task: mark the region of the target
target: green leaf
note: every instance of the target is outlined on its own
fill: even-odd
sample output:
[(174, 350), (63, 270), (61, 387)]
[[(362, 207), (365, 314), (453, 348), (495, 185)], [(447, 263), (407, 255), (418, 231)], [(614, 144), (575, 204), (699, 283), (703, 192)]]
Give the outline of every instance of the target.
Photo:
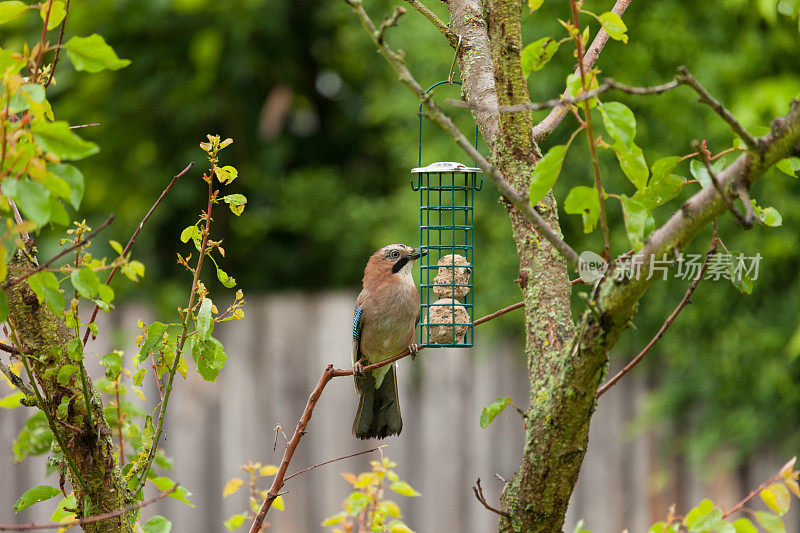
[(13, 178), (7, 178), (2, 181), (2, 190), (5, 195), (13, 199), (23, 214), (38, 226), (43, 226), (50, 220), (50, 191), (44, 186), (27, 178), (17, 180)]
[(60, 385), (65, 386), (69, 385), (72, 376), (78, 373), (78, 366), (70, 364), (66, 364), (59, 368), (57, 376), (57, 381)]
[(649, 173), (645, 159), (641, 148), (632, 143), (629, 145), (624, 145), (618, 140), (612, 147), (616, 154), (621, 168), (626, 176), (636, 187), (640, 191), (644, 191), (646, 187)]
[(55, 164), (48, 166), (50, 171), (69, 185), (71, 191), (68, 200), (70, 204), (76, 211), (80, 206), (84, 192), (84, 178), (81, 172), (75, 166), (68, 164)]
[(59, 522), (64, 519), (76, 517), (74, 511), (67, 511), (67, 509), (75, 509), (77, 505), (75, 497), (73, 493), (70, 493), (68, 497), (62, 499), (59, 503), (56, 509), (51, 516), (51, 521), (55, 522)]
[(45, 95), (45, 91), (42, 85), (27, 83), (21, 85), (16, 93), (15, 92), (9, 101), (9, 114), (17, 114), (25, 110), (30, 109), (32, 103), (41, 103), (44, 99)]
[(737, 290), (743, 294), (751, 294), (753, 289), (754, 284), (753, 280), (744, 266), (744, 258), (742, 254), (737, 258), (733, 256), (731, 262), (729, 265), (729, 278), (731, 283)]
[(758, 218), (766, 225), (770, 227), (777, 227), (782, 225), (782, 218), (779, 212), (773, 207), (769, 207), (763, 208), (757, 205), (753, 199), (752, 201), (754, 210)]
[(93, 34), (87, 37), (73, 37), (66, 42), (63, 46), (67, 51), (68, 57), (73, 64), (76, 70), (93, 73), (108, 69), (113, 70), (117, 70), (126, 67), (132, 62), (127, 59), (120, 59), (114, 51), (105, 41), (101, 35)]
[(604, 126), (610, 137), (628, 147), (632, 145), (636, 134), (636, 121), (635, 116), (629, 108), (620, 102), (605, 102), (599, 106)]
[(687, 526), (691, 527), (700, 520), (712, 512), (714, 508), (714, 503), (707, 499), (703, 499), (698, 506), (690, 510), (685, 519), (685, 523)]
[(543, 5), (544, 1), (545, 0), (528, 0), (528, 6), (532, 12), (538, 9)]
[(58, 314), (62, 313), (65, 302), (64, 294), (60, 290), (58, 280), (52, 272), (42, 271), (32, 275), (28, 279), (28, 284), (37, 296), (38, 300), (40, 304), (46, 301), (53, 313)]
[(211, 299), (203, 297), (198, 314), (196, 328), (197, 326), (198, 339), (204, 341), (208, 339), (214, 328), (214, 322), (212, 316), (212, 308), (213, 304)]
[(786, 532), (784, 524), (781, 518), (771, 513), (766, 512), (756, 511), (755, 514), (757, 521), (770, 533), (784, 533)]
[(47, 30), (49, 31), (54, 29), (62, 22), (66, 15), (65, 3), (60, 0), (54, 0), (51, 5), (48, 18), (47, 15), (48, 7), (45, 1), (40, 9), (40, 15), (43, 22), (47, 19)]
[(760, 493), (762, 499), (767, 506), (780, 516), (783, 516), (789, 509), (791, 501), (791, 496), (787, 488), (781, 484), (773, 484), (773, 485), (762, 490)]
[(144, 277), (145, 267), (141, 262), (135, 260), (124, 264), (121, 268), (122, 273), (132, 281), (137, 281), (139, 277)]
[(50, 217), (50, 222), (53, 224), (58, 224), (64, 226), (66, 226), (70, 224), (71, 219), (62, 202), (55, 197), (51, 195), (49, 199)]
[(479, 423), (481, 427), (485, 429), (512, 401), (512, 397), (498, 397), (497, 401), (483, 408)]
[(325, 518), (320, 525), (324, 527), (329, 526), (336, 525), (342, 522), (347, 516), (347, 512), (340, 512), (336, 514)]
[[(699, 182), (702, 187), (712, 185), (711, 177), (705, 165), (700, 160), (693, 159), (690, 164), (690, 174)], [(715, 176), (719, 174), (719, 172), (723, 170), (724, 166), (724, 161), (720, 160), (710, 165)]]
[(407, 483), (403, 481), (395, 481), (390, 487), (391, 490), (399, 494), (404, 496), (411, 497), (421, 496), (422, 495)]
[(232, 166), (228, 166), (218, 167), (214, 167), (214, 171), (216, 176), (218, 180), (222, 183), (228, 184), (235, 180), (238, 175), (237, 169)]
[(628, 37), (626, 33), (627, 28), (620, 16), (612, 12), (605, 12), (598, 17), (603, 27), (612, 39), (620, 40), (624, 43), (628, 43)]
[(101, 300), (106, 303), (111, 303), (114, 299), (115, 295), (113, 289), (109, 286), (101, 283), (98, 287), (98, 294)]
[(71, 272), (70, 277), (73, 286), (80, 294), (82, 296), (88, 299), (95, 297), (98, 293), (100, 283), (94, 271), (87, 267), (82, 267)]
[(162, 516), (156, 515), (147, 520), (147, 522), (143, 525), (143, 529), (144, 533), (170, 533), (172, 524), (169, 520)]
[[(9, 309), (6, 293), (0, 289), (0, 322), (4, 322), (8, 317)], [(0, 261), (5, 261), (1, 253), (0, 255)]]
[(563, 204), (565, 212), (569, 214), (582, 214), (584, 232), (588, 233), (594, 230), (599, 219), (600, 212), (599, 205), (599, 200), (597, 190), (591, 187), (583, 186), (575, 186), (568, 194)]
[(562, 167), (567, 149), (567, 145), (556, 145), (551, 148), (537, 164), (533, 171), (530, 186), (530, 201), (534, 206), (542, 200), (552, 188), (558, 177)]
[(790, 157), (780, 161), (775, 165), (777, 169), (792, 177), (797, 177), (797, 172), (800, 171), (800, 158), (796, 157)]
[(119, 352), (112, 352), (102, 357), (101, 363), (106, 369), (106, 378), (110, 381), (115, 381), (119, 376), (121, 372), (123, 363), (122, 356)]
[(544, 37), (533, 42), (525, 46), (521, 54), (521, 64), (523, 75), (527, 77), (532, 72), (541, 70), (550, 60), (559, 48), (559, 42), (551, 37)]
[(233, 288), (236, 284), (236, 280), (221, 269), (217, 267), (217, 276), (219, 281), (227, 288)]
[(38, 146), (44, 150), (53, 154), (63, 160), (77, 160), (85, 158), (98, 152), (99, 148), (95, 143), (86, 141), (69, 129), (69, 124), (65, 121), (47, 122), (43, 120), (35, 120), (31, 126), (31, 131)]
[[(566, 91), (569, 97), (576, 97), (584, 92), (582, 81), (580, 74), (573, 73), (568, 75), (566, 82)], [(587, 87), (586, 92), (594, 90), (600, 86), (596, 76), (592, 75), (587, 81)], [(594, 97), (587, 100), (590, 110), (596, 107), (598, 103), (597, 97)]]
[(7, 75), (18, 73), (26, 64), (21, 54), (12, 52), (8, 50), (0, 49), (0, 79)]
[[(176, 490), (168, 494), (169, 497), (183, 502), (193, 508), (196, 507), (187, 498), (192, 495), (187, 489), (180, 485)], [(156, 477), (149, 480), (161, 491), (168, 491), (172, 490), (176, 483), (171, 479), (164, 477)]]
[(142, 361), (148, 357), (151, 352), (159, 351), (164, 342), (164, 332), (166, 331), (167, 325), (157, 321), (148, 325), (146, 338), (142, 345), (139, 353), (138, 360)]
[(241, 194), (233, 194), (222, 197), (222, 199), (225, 203), (229, 204), (230, 209), (236, 216), (240, 216), (243, 212), (245, 206), (247, 202), (247, 198)]
[(72, 361), (78, 362), (83, 359), (83, 345), (80, 338), (71, 338), (67, 345), (67, 353)]
[(39, 502), (50, 499), (60, 494), (60, 492), (58, 488), (47, 485), (40, 485), (27, 490), (11, 508), (17, 513)]
[(633, 248), (639, 250), (643, 244), (645, 226), (649, 213), (647, 207), (641, 202), (621, 194), (620, 199), (622, 205), (626, 231), (630, 242)]
[(226, 364), (227, 357), (223, 350), (223, 346), (216, 338), (210, 337), (206, 340), (194, 339), (192, 343), (192, 355), (197, 367), (197, 371), (204, 380), (213, 382), (217, 377)]
[(362, 511), (369, 501), (369, 497), (365, 494), (359, 491), (355, 491), (350, 494), (344, 503), (344, 508), (350, 516), (357, 516)]
[(669, 156), (656, 160), (651, 166), (651, 182), (662, 179), (669, 175), (680, 162), (682, 158), (679, 156)]
[(26, 4), (20, 1), (4, 1), (0, 3), (0, 24), (3, 24), (12, 20), (29, 8)]
[(644, 191), (637, 191), (633, 198), (639, 200), (650, 209), (660, 206), (677, 196), (686, 182), (682, 177), (675, 174), (669, 174), (657, 177), (654, 173)]
[(232, 531), (240, 527), (248, 517), (248, 513), (241, 513), (232, 516), (227, 520), (223, 522), (223, 524), (227, 530)]
[(25, 398), (25, 394), (21, 391), (17, 391), (0, 399), (0, 408), (10, 409), (12, 408), (16, 408), (21, 406), (20, 401)]
[(732, 523), (736, 533), (758, 533), (757, 529), (748, 518), (741, 518)]
[(13, 443), (13, 460), (17, 463), (21, 462), (25, 457), (32, 455), (40, 455), (50, 450), (51, 445), (54, 439), (43, 411), (38, 411), (29, 418)]

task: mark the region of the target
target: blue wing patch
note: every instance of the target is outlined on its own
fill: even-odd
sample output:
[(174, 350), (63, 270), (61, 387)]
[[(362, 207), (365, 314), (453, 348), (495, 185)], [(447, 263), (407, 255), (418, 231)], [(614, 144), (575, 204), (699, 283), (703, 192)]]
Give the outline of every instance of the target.
[(359, 339), (361, 330), (360, 323), (361, 317), (363, 310), (362, 306), (358, 306), (355, 313), (353, 325), (353, 340), (355, 341)]

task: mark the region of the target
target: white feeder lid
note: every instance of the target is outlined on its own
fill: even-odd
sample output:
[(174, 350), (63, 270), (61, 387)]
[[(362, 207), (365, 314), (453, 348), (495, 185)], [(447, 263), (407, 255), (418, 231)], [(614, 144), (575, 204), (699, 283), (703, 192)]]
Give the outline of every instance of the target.
[(463, 164), (455, 162), (436, 162), (424, 167), (418, 167), (411, 170), (411, 173), (451, 172), (472, 173), (480, 173), (484, 172), (480, 168), (468, 167)]

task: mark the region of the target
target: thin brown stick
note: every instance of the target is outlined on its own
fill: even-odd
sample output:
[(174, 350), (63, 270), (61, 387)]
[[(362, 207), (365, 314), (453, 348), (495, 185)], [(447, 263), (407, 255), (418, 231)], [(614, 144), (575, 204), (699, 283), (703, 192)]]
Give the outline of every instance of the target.
[(0, 350), (5, 351), (8, 353), (13, 354), (19, 354), (20, 352), (19, 348), (15, 346), (0, 342)]
[(511, 517), (509, 513), (498, 509), (489, 505), (485, 498), (480, 482), (480, 478), (478, 478), (476, 482), (477, 486), (473, 486), (472, 488), (476, 498), (485, 508), (494, 513), (499, 515), (510, 519)]
[(53, 263), (67, 254), (79, 248), (87, 243), (110, 224), (114, 221), (114, 215), (112, 214), (95, 230), (79, 242), (65, 249), (45, 263), (13, 279), (7, 280), (3, 283), (2, 288), (5, 289), (18, 283), (26, 279), (32, 275), (46, 269)]
[(337, 458), (313, 465), (288, 476), (284, 478), (284, 483), (290, 479), (294, 477), (316, 468), (335, 462), (341, 461), (350, 458), (366, 454), (376, 452), (389, 445), (384, 444), (371, 449), (362, 451)]
[(712, 183), (723, 202), (736, 219), (738, 223), (747, 229), (753, 228), (753, 219), (749, 219), (738, 210), (734, 204), (733, 201), (723, 189), (716, 174), (713, 170), (707, 150), (703, 147), (699, 141), (695, 140), (692, 143), (697, 151), (708, 173)]
[(76, 525), (80, 526), (98, 522), (117, 517), (152, 504), (162, 499), (177, 490), (179, 486), (177, 483), (173, 488), (168, 491), (163, 491), (155, 496), (138, 503), (127, 506), (108, 513), (71, 521), (45, 524), (21, 524), (17, 525), (11, 524), (0, 524), (0, 531), (14, 531), (67, 528)]
[[(53, 62), (51, 68), (49, 77), (47, 81), (44, 85), (44, 88), (47, 88), (51, 83), (53, 79), (56, 66), (59, 60), (60, 54), (60, 50), (62, 46), (66, 23), (68, 17), (70, 4), (70, 0), (66, 0), (64, 20), (62, 20), (61, 25), (60, 33), (58, 43), (56, 47), (56, 51)], [(69, 129), (75, 128), (74, 126)]]
[(0, 361), (0, 370), (11, 382), (15, 387), (23, 392), (28, 396), (34, 395), (33, 390), (26, 385), (19, 376), (18, 376), (2, 361)]
[[(606, 214), (605, 197), (602, 186), (598, 159), (589, 102), (588, 100), (584, 100), (584, 113), (588, 140), (600, 210), (600, 217), (601, 229), (603, 237), (603, 257), (607, 262), (611, 256), (610, 236)], [(578, 61), (578, 69), (580, 73), (582, 89), (585, 92), (588, 88), (586, 77), (586, 70), (584, 62), (584, 55), (583, 44), (580, 29), (577, 4), (575, 0), (570, 0), (573, 22), (577, 34), (575, 38)]]
[(385, 35), (386, 30), (391, 27), (396, 26), (399, 18), (407, 12), (405, 8), (401, 6), (397, 6), (391, 16), (386, 16), (380, 26), (377, 33), (376, 38), (377, 41), (382, 43)]
[(47, 28), (51, 11), (53, 0), (47, 0), (47, 7), (44, 19), (42, 34), (37, 57), (33, 72), (30, 78), (31, 83), (37, 83), (38, 72), (41, 65), (42, 57), (44, 53), (45, 43), (47, 32)]
[(763, 490), (781, 479), (785, 471), (792, 469), (797, 457), (792, 457), (779, 471), (779, 472), (768, 481), (763, 483), (753, 490), (730, 510), (723, 513), (722, 517), (723, 521), (725, 519), (734, 513), (742, 509), (745, 504)]
[[(558, 126), (567, 114), (568, 107), (565, 103), (564, 105), (555, 106), (545, 118), (533, 127), (533, 137), (536, 142), (540, 142), (547, 138)], [(583, 68), (590, 69), (594, 66), (609, 38), (608, 33), (601, 27), (586, 53), (583, 63)], [(632, 0), (617, 0), (611, 11), (621, 17)], [(575, 74), (580, 74), (579, 69), (575, 69)], [(567, 95), (566, 89), (563, 94)]]
[[(317, 384), (310, 395), (306, 405), (292, 436), (287, 443), (281, 464), (270, 489), (256, 516), (250, 529), (250, 533), (257, 533), (260, 529), (267, 514), (283, 485), (290, 478), (285, 477), (286, 471), (300, 440), (305, 433), (305, 429), (312, 416), (314, 408), (328, 382), (335, 377), (349, 376), (354, 374), (352, 369), (335, 369), (330, 363), (324, 370)], [(365, 366), (362, 370), (366, 372), (392, 363), (409, 355), (411, 351), (407, 349), (401, 353), (380, 362)], [(473, 325), (481, 324), (521, 307), (524, 302), (520, 302), (474, 321)], [(296, 475), (304, 471), (300, 471), (291, 476)]]
[[(144, 225), (177, 180), (188, 172), (194, 166), (195, 162), (190, 162), (189, 165), (174, 177), (164, 190), (144, 217), (140, 222), (133, 234), (129, 240), (121, 255), (123, 258), (130, 251)], [(108, 285), (118, 269), (118, 265), (115, 265), (112, 269), (107, 278), (104, 284)], [(96, 305), (94, 308), (88, 323), (93, 323), (99, 310), (99, 305)], [(88, 325), (82, 342), (86, 345), (90, 332)], [(93, 335), (92, 339), (96, 338)]]
[(458, 47), (458, 37), (455, 32), (451, 29), (419, 0), (404, 0), (432, 23), (436, 28), (448, 41), (451, 46), (455, 49)]
[(88, 127), (100, 126), (102, 124), (98, 123), (88, 123), (90, 124), (85, 124), (69, 126), (68, 130), (69, 129), (80, 129)]
[(682, 84), (688, 85), (698, 93), (700, 102), (708, 105), (724, 120), (728, 123), (731, 128), (742, 140), (749, 149), (754, 151), (758, 151), (758, 144), (756, 140), (720, 102), (713, 98), (710, 94), (688, 70), (686, 66), (680, 66), (678, 69), (677, 81)]
[(596, 398), (598, 398), (613, 386), (636, 366), (661, 338), (666, 331), (671, 325), (685, 306), (691, 302), (690, 298), (696, 289), (707, 269), (710, 259), (717, 252), (717, 243), (719, 242), (715, 227), (712, 242), (700, 271), (691, 283), (683, 297), (673, 312), (669, 315), (656, 334), (637, 356), (632, 359), (623, 369), (597, 389)]

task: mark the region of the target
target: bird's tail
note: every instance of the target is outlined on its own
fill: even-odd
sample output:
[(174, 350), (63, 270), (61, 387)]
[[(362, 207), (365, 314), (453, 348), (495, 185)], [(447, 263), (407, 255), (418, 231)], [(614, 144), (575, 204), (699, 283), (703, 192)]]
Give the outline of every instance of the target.
[(353, 435), (361, 439), (380, 438), (400, 434), (402, 427), (402, 421), (397, 390), (397, 380), (394, 365), (391, 365), (385, 376), (379, 388), (375, 389), (375, 380), (371, 371), (357, 378), (357, 389), (360, 395), (359, 406), (353, 426)]

